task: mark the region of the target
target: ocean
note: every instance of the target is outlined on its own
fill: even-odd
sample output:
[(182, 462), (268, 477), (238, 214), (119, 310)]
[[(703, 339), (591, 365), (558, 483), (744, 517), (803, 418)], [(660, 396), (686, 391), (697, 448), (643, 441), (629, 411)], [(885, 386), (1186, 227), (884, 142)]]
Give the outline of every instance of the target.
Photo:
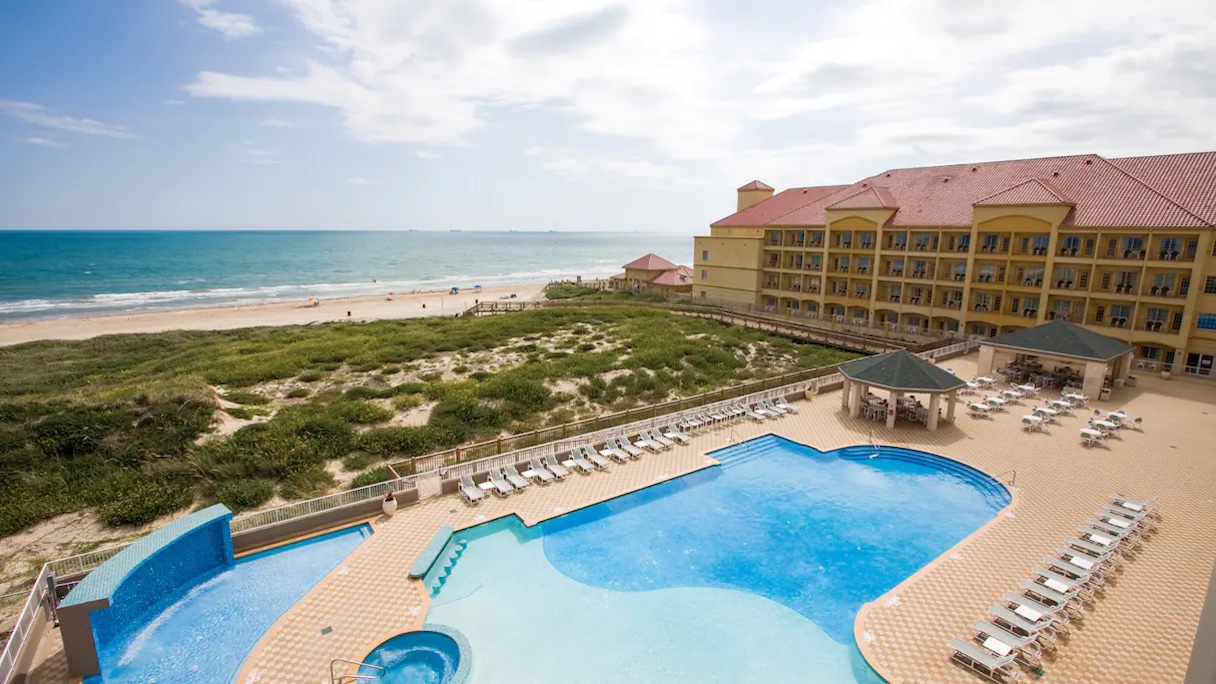
[(603, 277), (620, 271), (620, 265), (651, 251), (678, 263), (691, 264), (693, 241), (692, 236), (634, 233), (415, 231), (0, 231), (0, 321), (131, 312), (325, 298), (545, 281), (576, 276)]

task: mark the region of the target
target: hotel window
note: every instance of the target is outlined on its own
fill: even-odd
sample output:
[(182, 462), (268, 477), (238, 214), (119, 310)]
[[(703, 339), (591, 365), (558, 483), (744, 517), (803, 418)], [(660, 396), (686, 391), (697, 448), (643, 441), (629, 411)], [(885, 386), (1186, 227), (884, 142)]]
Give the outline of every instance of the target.
[(1064, 239), (1064, 248), (1071, 250), (1080, 250), (1081, 240), (1079, 237), (1071, 236)]
[(1076, 280), (1076, 270), (1070, 268), (1056, 269), (1056, 279), (1055, 284), (1056, 288), (1068, 289), (1072, 289)]
[(708, 279), (708, 273), (707, 269), (702, 269), (701, 272), (701, 277), (703, 281)]
[(1182, 326), (1183, 312), (1174, 312), (1173, 319), (1171, 325), (1171, 331), (1176, 332), (1180, 331)]
[(1070, 302), (1066, 301), (1057, 300), (1052, 303), (1052, 311), (1054, 315), (1054, 318), (1066, 319), (1071, 315), (1072, 306)]
[(1022, 314), (1026, 316), (1037, 316), (1040, 303), (1040, 299), (1037, 297), (1028, 297), (1023, 300), (1022, 307)]
[(991, 298), (989, 294), (979, 293), (975, 295), (975, 310), (980, 311), (985, 311), (989, 310)]
[(1216, 313), (1207, 313), (1203, 314), (1198, 314), (1196, 321), (1196, 326), (1198, 329), (1209, 330), (1216, 330)]
[(703, 250), (702, 253), (702, 261), (708, 261), (708, 250)]
[(1110, 290), (1111, 274), (1108, 272), (1106, 272), (1101, 275), (1100, 288), (1102, 290)]
[(1197, 252), (1198, 240), (1196, 239), (1192, 239), (1188, 241), (1187, 246), (1185, 252), (1185, 257), (1188, 259), (1194, 259)]
[(1206, 279), (1204, 289), (1204, 294), (1216, 294), (1216, 276), (1208, 276)]
[(1146, 315), (1146, 320), (1154, 322), (1164, 322), (1168, 316), (1168, 311), (1161, 308), (1148, 308)]
[(1155, 274), (1150, 293), (1154, 295), (1160, 294), (1164, 296), (1168, 294), (1173, 289), (1175, 278), (1172, 274)]
[(1139, 348), (1139, 357), (1143, 359), (1156, 360), (1160, 358), (1160, 347), (1143, 346)]
[(983, 251), (989, 253), (993, 253), (996, 251), (998, 243), (998, 237), (995, 235), (988, 235), (984, 237)]
[(1095, 322), (1101, 323), (1104, 319), (1105, 313), (1105, 307), (1099, 304), (1096, 308), (1095, 317)]
[(1112, 305), (1110, 308), (1110, 316), (1112, 323), (1117, 319), (1126, 320), (1130, 315), (1131, 310), (1129, 305)]

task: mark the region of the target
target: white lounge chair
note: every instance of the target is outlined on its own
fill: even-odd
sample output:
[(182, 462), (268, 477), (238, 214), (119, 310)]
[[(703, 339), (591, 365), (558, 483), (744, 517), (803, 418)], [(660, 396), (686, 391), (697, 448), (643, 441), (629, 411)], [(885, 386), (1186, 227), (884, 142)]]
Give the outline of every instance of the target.
[(644, 451), (618, 436), (608, 441), (615, 448), (625, 453), (630, 457), (636, 459), (640, 458)]
[(562, 465), (569, 469), (577, 469), (585, 473), (590, 473), (595, 470), (595, 466), (584, 458), (577, 447), (570, 451), (566, 460), (562, 461)]
[(1122, 560), (1119, 555), (1117, 547), (1104, 546), (1092, 541), (1088, 541), (1073, 537), (1068, 537), (1065, 541), (1069, 548), (1085, 555), (1107, 566), (1112, 569), (1116, 569), (1122, 565)]
[(774, 413), (778, 415), (784, 415), (790, 412), (785, 409), (776, 406), (769, 400), (765, 399), (758, 402), (758, 405), (771, 413)]
[(749, 407), (752, 411), (768, 419), (774, 419), (779, 418), (782, 414), (779, 412), (768, 409), (758, 403)]
[(552, 482), (556, 479), (554, 474), (544, 467), (539, 458), (533, 456), (529, 462), (529, 469), (522, 473), (525, 477), (544, 484)]
[(501, 496), (508, 496), (516, 490), (506, 479), (502, 472), (497, 468), (490, 468), (488, 472), (490, 481), (493, 486), (494, 492)]
[(459, 483), (458, 488), (461, 495), (469, 504), (477, 504), (485, 498), (484, 493), (480, 490), (469, 475), (462, 475), (459, 479)]
[(1057, 633), (1053, 622), (1049, 617), (1043, 616), (1038, 619), (1028, 619), (998, 604), (993, 604), (990, 608), (990, 615), (996, 624), (1017, 634), (1026, 635), (1034, 635), (1045, 644), (1050, 645), (1056, 641)]
[(1094, 556), (1089, 553), (1070, 546), (1058, 546), (1055, 550), (1059, 557), (1083, 569), (1091, 571), (1100, 571), (1105, 574), (1113, 571), (1116, 567), (1112, 556)]
[(1036, 615), (1044, 615), (1050, 617), (1057, 623), (1057, 627), (1062, 626), (1068, 626), (1070, 622), (1070, 615), (1069, 606), (1076, 607), (1076, 602), (1056, 603), (1048, 601), (1041, 601), (1028, 595), (1011, 592), (1005, 592), (1004, 597), (1009, 609), (1030, 619), (1037, 619)]
[(525, 479), (517, 470), (514, 464), (503, 467), (506, 479), (511, 485), (517, 489), (523, 489), (531, 484), (529, 480)]
[(545, 455), (544, 464), (552, 474), (559, 479), (562, 479), (569, 475), (569, 471), (558, 463), (555, 454), (552, 453)]
[(1118, 550), (1123, 551), (1121, 545), (1125, 540), (1109, 533), (1104, 530), (1099, 530), (1087, 525), (1079, 525), (1076, 530), (1081, 534), (1081, 539), (1111, 551)]
[(1016, 682), (1020, 675), (1019, 671), (1010, 668), (1016, 656), (1011, 652), (1003, 656), (999, 656), (995, 653), (972, 643), (958, 639), (953, 639), (948, 643), (953, 652), (952, 659), (976, 673), (994, 682)]
[(599, 451), (600, 455), (605, 456), (622, 463), (626, 462), (630, 459), (629, 455), (619, 449), (614, 447), (612, 440), (607, 440)]
[(777, 397), (771, 402), (777, 407), (785, 410), (790, 413), (797, 413), (798, 411), (796, 407), (791, 404), (783, 397)]
[(1069, 559), (1053, 556), (1048, 556), (1043, 559), (1044, 566), (1055, 572), (1095, 588), (1099, 588), (1105, 586), (1105, 575), (1094, 566), (1087, 567), (1072, 563)]
[(663, 445), (664, 448), (670, 448), (675, 446), (675, 442), (664, 435), (656, 428), (652, 428), (644, 432), (651, 440)]
[(765, 422), (766, 416), (755, 411), (743, 405), (739, 405), (739, 408), (743, 411), (742, 415), (746, 416), (750, 420), (754, 422)]
[[(1037, 641), (1037, 637), (1032, 635), (1018, 635), (994, 624), (985, 620), (978, 620), (973, 623), (973, 628), (976, 632), (978, 641), (986, 648), (1002, 655), (1006, 655), (1008, 651), (1003, 652), (1005, 647), (1017, 652), (1017, 660), (1029, 666), (1038, 665), (1041, 661), (1042, 649)], [(989, 637), (999, 642), (1002, 646), (988, 642)]]
[(1135, 512), (1144, 512), (1153, 517), (1157, 517), (1157, 499), (1138, 499), (1127, 496), (1117, 492), (1113, 492), (1108, 495), (1111, 501), (1115, 503)]
[[(1059, 608), (1074, 616), (1084, 616), (1080, 602), (1075, 594), (1067, 594), (1056, 591), (1039, 583), (1029, 580), (1021, 580), (1020, 586), (1028, 597), (1038, 603)], [(1030, 620), (1038, 620), (1033, 615), (1023, 610), (1020, 614)], [(1048, 613), (1041, 611), (1036, 611), (1048, 617), (1056, 617), (1059, 613)]]
[(1086, 580), (1072, 578), (1055, 571), (1036, 565), (1031, 572), (1036, 575), (1035, 582), (1068, 597), (1074, 597), (1085, 602), (1092, 602), (1095, 597), (1095, 587)]
[(991, 409), (988, 405), (981, 402), (970, 402), (967, 406), (968, 414), (976, 418), (983, 418), (990, 417)]
[(634, 446), (648, 450), (656, 453), (666, 449), (663, 445), (651, 439), (643, 433), (638, 433), (636, 441), (631, 442), (635, 445)]
[(609, 461), (598, 453), (594, 448), (589, 445), (584, 445), (581, 450), (583, 457), (594, 466), (599, 469), (606, 469), (609, 464)]
[(665, 428), (663, 435), (684, 445), (690, 444), (691, 438), (685, 433), (679, 430), (674, 424)]

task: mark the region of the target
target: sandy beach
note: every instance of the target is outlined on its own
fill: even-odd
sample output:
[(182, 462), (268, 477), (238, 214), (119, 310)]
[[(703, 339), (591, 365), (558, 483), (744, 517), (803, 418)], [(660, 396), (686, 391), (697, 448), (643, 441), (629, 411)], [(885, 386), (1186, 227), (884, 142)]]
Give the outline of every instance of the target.
[(374, 295), (323, 300), (316, 306), (310, 306), (304, 301), (298, 301), (224, 307), (183, 309), (137, 313), (0, 323), (0, 346), (43, 340), (80, 340), (108, 334), (162, 332), (172, 330), (221, 330), (261, 326), (299, 325), (324, 322), (396, 319), (458, 314), (480, 300), (508, 299), (513, 293), (518, 299), (530, 299), (540, 294), (545, 283), (485, 287), (479, 293), (472, 290), (453, 295), (444, 290), (388, 295)]

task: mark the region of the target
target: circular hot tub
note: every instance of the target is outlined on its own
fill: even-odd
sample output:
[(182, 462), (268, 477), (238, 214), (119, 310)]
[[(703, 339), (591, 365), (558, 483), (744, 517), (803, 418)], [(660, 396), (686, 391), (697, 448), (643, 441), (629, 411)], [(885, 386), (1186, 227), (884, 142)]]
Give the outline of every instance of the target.
[(374, 681), (384, 684), (462, 684), (467, 678), (470, 665), (468, 641), (457, 630), (438, 625), (428, 625), (427, 629), (401, 634), (386, 641), (375, 648), (364, 660), (365, 666), (359, 668), (358, 674), (378, 677)]

